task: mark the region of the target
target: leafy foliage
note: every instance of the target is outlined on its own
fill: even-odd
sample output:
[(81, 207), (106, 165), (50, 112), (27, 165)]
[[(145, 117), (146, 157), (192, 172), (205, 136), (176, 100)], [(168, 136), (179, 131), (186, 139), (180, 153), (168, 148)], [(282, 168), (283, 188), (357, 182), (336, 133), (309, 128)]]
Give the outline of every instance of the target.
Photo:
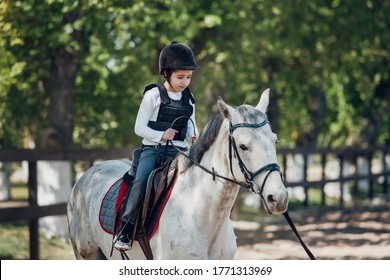
[(344, 1), (266, 1), (250, 0), (229, 1), (121, 0), (89, 1), (37, 0), (7, 0), (0, 3), (0, 137), (4, 137), (6, 146), (22, 147), (22, 131), (28, 129), (35, 141), (39, 141), (41, 131), (50, 124), (49, 105), (51, 101), (45, 85), (52, 72), (53, 59), (61, 48), (68, 50), (77, 56), (76, 96), (75, 103), (74, 144), (84, 147), (117, 147), (139, 143), (140, 139), (134, 135), (133, 128), (144, 85), (161, 80), (158, 74), (158, 54), (163, 47), (172, 41), (180, 41), (192, 46), (202, 69), (195, 73), (191, 87), (197, 98), (197, 123), (201, 128), (215, 109), (216, 97), (221, 96), (232, 104), (250, 103), (255, 105), (262, 90), (271, 87), (270, 119), (284, 146), (308, 145), (327, 146), (340, 146), (377, 143), (389, 144), (390, 118), (388, 113), (390, 100), (389, 61), (390, 40), (389, 27), (389, 3), (385, 1), (348, 0)]

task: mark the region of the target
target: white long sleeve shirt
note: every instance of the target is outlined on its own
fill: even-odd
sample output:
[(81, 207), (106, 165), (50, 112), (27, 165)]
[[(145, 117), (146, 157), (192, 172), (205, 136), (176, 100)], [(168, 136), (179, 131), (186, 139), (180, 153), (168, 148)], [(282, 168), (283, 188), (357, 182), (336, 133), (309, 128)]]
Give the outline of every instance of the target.
[[(135, 124), (135, 132), (138, 136), (143, 137), (142, 144), (149, 145), (166, 144), (166, 141), (161, 140), (163, 135), (164, 131), (158, 131), (153, 129), (148, 126), (149, 121), (156, 121), (160, 107), (161, 101), (160, 95), (158, 87), (154, 87), (143, 94), (144, 96), (140, 105)], [(195, 119), (195, 106), (190, 99), (190, 103), (193, 107), (193, 112), (190, 118), (195, 123), (195, 129), (193, 126), (191, 121), (188, 121), (187, 138), (190, 139), (195, 133), (198, 134), (197, 131)], [(168, 92), (168, 96), (173, 100), (181, 100), (182, 96), (182, 92)], [(173, 140), (173, 145), (183, 148), (187, 146), (185, 141)]]

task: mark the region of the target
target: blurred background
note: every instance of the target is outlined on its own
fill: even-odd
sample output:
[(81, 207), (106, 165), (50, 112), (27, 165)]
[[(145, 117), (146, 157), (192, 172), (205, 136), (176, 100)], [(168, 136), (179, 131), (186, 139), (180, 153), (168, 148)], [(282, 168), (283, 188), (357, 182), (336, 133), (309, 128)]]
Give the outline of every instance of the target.
[[(306, 214), (324, 216), (326, 212), (355, 214), (368, 211), (378, 218), (380, 241), (370, 238), (357, 244), (341, 246), (361, 248), (365, 242), (379, 244), (388, 252), (380, 257), (355, 253), (348, 258), (390, 258), (390, 228), (388, 183), (390, 179), (390, 70), (390, 2), (381, 0), (324, 0), (320, 1), (244, 0), (198, 1), (158, 0), (0, 0), (0, 200), (0, 208), (11, 209), (1, 215), (0, 258), (35, 258), (40, 254), (32, 252), (30, 242), (40, 217), (54, 214), (49, 212), (28, 218), (29, 223), (25, 222), (21, 213), (11, 224), (9, 213), (28, 211), (29, 205), (62, 204), (59, 212), (64, 211), (64, 204), (74, 182), (93, 161), (110, 157), (102, 150), (112, 149), (111, 157), (130, 157), (132, 148), (140, 145), (141, 139), (134, 134), (134, 123), (145, 85), (163, 80), (158, 73), (158, 55), (162, 48), (173, 41), (185, 43), (193, 49), (201, 69), (195, 73), (190, 87), (196, 98), (196, 119), (200, 130), (216, 111), (216, 99), (221, 97), (232, 105), (249, 104), (256, 105), (263, 90), (271, 88), (268, 116), (279, 139), (280, 160), (291, 197), (291, 209), (296, 211), (296, 219), (303, 217), (302, 225), (308, 222)], [(258, 198), (241, 192), (232, 218), (238, 221), (245, 219), (255, 223), (249, 225), (264, 238), (264, 223), (268, 218), (261, 212)], [(53, 229), (42, 242), (50, 243), (53, 237), (67, 240), (66, 222), (63, 215), (59, 220), (46, 222)], [(51, 253), (40, 258), (68, 258)], [(293, 253), (289, 256), (279, 255), (273, 258), (301, 258)], [(241, 244), (253, 249), (258, 240)], [(330, 243), (320, 244), (314, 239), (311, 246), (324, 247)], [(346, 258), (342, 253), (322, 258)], [(102, 152), (98, 155), (86, 154), (92, 149)], [(358, 227), (354, 234), (372, 229)], [(28, 205), (14, 205), (15, 201), (28, 202)], [(84, 153), (84, 159), (75, 155)], [(277, 221), (269, 220), (270, 226)]]

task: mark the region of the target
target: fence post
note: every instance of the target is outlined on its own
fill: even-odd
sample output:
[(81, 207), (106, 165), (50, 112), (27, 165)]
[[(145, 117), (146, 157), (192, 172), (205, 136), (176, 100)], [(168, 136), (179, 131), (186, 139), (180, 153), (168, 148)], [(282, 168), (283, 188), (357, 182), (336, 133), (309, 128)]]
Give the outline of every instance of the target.
[[(37, 189), (37, 161), (31, 161), (28, 164), (29, 173), (28, 171), (28, 185), (29, 189), (28, 194), (28, 201), (30, 206), (38, 206)], [(39, 260), (39, 219), (35, 218), (30, 220), (29, 221), (29, 227), (30, 249), (30, 260)]]
[[(326, 178), (325, 172), (326, 164), (326, 155), (325, 153), (321, 153), (321, 159), (322, 175), (321, 173), (322, 180), (323, 182)], [(324, 182), (321, 186), (321, 205), (324, 206), (326, 205), (325, 185), (325, 183)]]
[(282, 169), (283, 178), (286, 182), (287, 178), (287, 153), (285, 153), (282, 158), (283, 170)]

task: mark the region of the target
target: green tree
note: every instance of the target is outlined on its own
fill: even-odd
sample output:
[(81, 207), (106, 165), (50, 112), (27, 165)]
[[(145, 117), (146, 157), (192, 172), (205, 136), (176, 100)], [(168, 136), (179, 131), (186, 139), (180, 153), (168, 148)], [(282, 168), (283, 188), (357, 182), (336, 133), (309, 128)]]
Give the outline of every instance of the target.
[(197, 120), (201, 128), (215, 109), (216, 98), (220, 95), (232, 104), (256, 103), (261, 92), (267, 87), (271, 88), (270, 119), (284, 146), (306, 145), (337, 146), (389, 142), (390, 121), (388, 112), (389, 106), (389, 4), (385, 1), (348, 0), (344, 1), (261, 1), (257, 0), (237, 1), (181, 1), (167, 0), (135, 1), (107, 0), (103, 1), (25, 0), (0, 2), (0, 99), (0, 121), (7, 146), (21, 146), (21, 129), (28, 127), (37, 143), (44, 128), (52, 127), (67, 136), (65, 143), (86, 147), (107, 146), (122, 146), (139, 143), (140, 139), (133, 134), (133, 126), (144, 85), (160, 80), (157, 69), (158, 54), (164, 46), (174, 40), (184, 42), (192, 46), (202, 69), (195, 74), (191, 88), (197, 96)]

